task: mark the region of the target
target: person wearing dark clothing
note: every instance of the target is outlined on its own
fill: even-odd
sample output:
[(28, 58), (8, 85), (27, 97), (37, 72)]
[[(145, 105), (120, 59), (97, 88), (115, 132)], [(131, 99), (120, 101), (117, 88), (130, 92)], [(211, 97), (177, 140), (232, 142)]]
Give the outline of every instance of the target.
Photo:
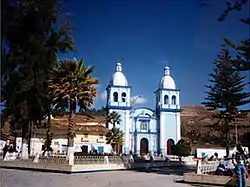
[(243, 163), (243, 159), (241, 155), (239, 154), (237, 155), (236, 153), (236, 158), (237, 164), (235, 168), (235, 169), (237, 176), (237, 187), (247, 187), (247, 186), (246, 173), (247, 175), (245, 164)]
[(3, 149), (3, 158), (5, 158), (5, 156), (8, 150), (9, 150), (9, 147), (6, 143)]

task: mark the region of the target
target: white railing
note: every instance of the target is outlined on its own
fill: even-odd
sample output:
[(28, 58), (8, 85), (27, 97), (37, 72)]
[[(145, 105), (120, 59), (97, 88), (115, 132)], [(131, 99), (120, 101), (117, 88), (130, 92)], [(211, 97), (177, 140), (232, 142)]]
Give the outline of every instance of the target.
[(77, 164), (75, 165), (80, 164), (104, 164), (104, 156), (74, 156), (74, 164)]
[(43, 156), (40, 156), (38, 162), (40, 164), (44, 164), (48, 163), (55, 164), (63, 164), (67, 165), (69, 161), (66, 159), (66, 156), (45, 156), (47, 157)]
[(213, 161), (203, 162), (200, 160), (197, 161), (196, 172), (198, 174), (207, 174), (213, 172), (215, 172), (217, 170), (219, 163), (219, 161)]
[[(21, 157), (17, 156), (17, 153), (8, 153), (3, 160), (4, 161), (12, 161), (17, 160), (15, 161), (30, 162), (42, 164), (65, 164), (69, 164), (69, 160), (66, 155), (43, 155), (38, 153), (37, 152), (35, 156), (31, 155), (29, 155), (27, 159), (22, 159)], [(108, 156), (82, 155), (80, 156), (74, 156), (74, 164), (123, 164), (124, 162), (128, 162), (129, 158), (128, 156)], [(15, 154), (15, 157), (12, 156)]]
[(118, 156), (75, 156), (74, 159), (74, 164), (121, 164), (125, 162), (126, 160), (125, 158)]

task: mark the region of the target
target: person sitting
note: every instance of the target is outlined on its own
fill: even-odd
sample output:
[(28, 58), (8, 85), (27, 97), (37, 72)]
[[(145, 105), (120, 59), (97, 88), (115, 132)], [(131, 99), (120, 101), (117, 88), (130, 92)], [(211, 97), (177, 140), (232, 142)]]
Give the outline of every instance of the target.
[(226, 166), (224, 162), (220, 162), (217, 168), (216, 173), (216, 174), (220, 175), (224, 175), (227, 171), (227, 170)]
[(209, 161), (208, 156), (209, 155), (205, 155), (205, 156), (202, 160), (202, 162), (207, 163)]
[(218, 161), (219, 160), (218, 155), (218, 153), (216, 151), (214, 154), (214, 161)]

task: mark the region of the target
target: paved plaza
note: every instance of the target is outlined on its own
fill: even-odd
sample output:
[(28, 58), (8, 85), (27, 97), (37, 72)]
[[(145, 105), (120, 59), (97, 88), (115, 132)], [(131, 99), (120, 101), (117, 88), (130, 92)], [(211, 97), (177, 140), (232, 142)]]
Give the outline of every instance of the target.
[(0, 187), (86, 187), (148, 187), (154, 187), (158, 186), (167, 187), (187, 187), (192, 186), (187, 184), (175, 183), (173, 179), (180, 179), (183, 177), (179, 175), (173, 175), (154, 172), (150, 173), (143, 172), (129, 171), (107, 172), (98, 173), (78, 174), (68, 174), (50, 173), (29, 171), (19, 170), (5, 169), (1, 168), (1, 183)]

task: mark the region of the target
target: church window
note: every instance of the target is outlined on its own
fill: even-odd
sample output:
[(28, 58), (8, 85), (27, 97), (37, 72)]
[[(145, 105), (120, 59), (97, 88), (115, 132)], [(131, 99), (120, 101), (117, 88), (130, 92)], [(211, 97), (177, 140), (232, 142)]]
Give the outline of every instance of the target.
[(113, 94), (113, 100), (114, 102), (118, 102), (118, 94), (119, 93), (115, 92)]
[(165, 95), (164, 98), (164, 104), (169, 104), (169, 100), (168, 95)]
[(126, 93), (124, 91), (122, 94), (122, 102), (126, 102)]
[(172, 105), (176, 105), (176, 96), (172, 96)]
[(145, 121), (141, 121), (140, 124), (140, 129), (143, 130), (147, 130), (147, 122)]

